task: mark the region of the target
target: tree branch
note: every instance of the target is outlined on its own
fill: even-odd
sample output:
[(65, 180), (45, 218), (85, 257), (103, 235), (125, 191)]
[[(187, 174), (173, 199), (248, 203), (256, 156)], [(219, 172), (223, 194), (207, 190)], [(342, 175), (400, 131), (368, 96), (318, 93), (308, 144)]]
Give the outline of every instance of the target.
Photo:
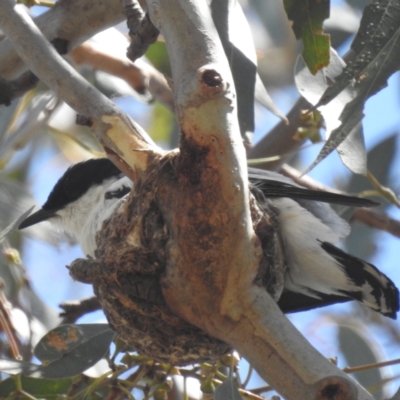
[(286, 162), (288, 157), (284, 155), (290, 154), (300, 149), (304, 141), (292, 139), (294, 135), (303, 124), (303, 120), (301, 118), (301, 111), (305, 109), (309, 108), (310, 104), (305, 99), (300, 97), (287, 115), (287, 117), (289, 124), (283, 121), (280, 122), (253, 147), (248, 152), (248, 158), (253, 159), (270, 157), (278, 155), (282, 157), (277, 161), (252, 165), (255, 167), (276, 170)]
[(126, 58), (119, 58), (102, 51), (91, 44), (87, 42), (72, 50), (69, 54), (77, 64), (84, 64), (124, 79), (133, 89), (142, 94), (148, 90), (154, 98), (167, 107), (174, 112), (173, 94), (164, 76), (152, 66), (140, 59), (136, 60), (134, 63)]
[(124, 0), (124, 8), (127, 19), (127, 23), (131, 40), (127, 53), (128, 58), (133, 61), (144, 55), (149, 46), (156, 41), (159, 34), (159, 32), (152, 23), (149, 18), (148, 14), (144, 13), (137, 0)]
[[(95, 0), (64, 0), (56, 2), (50, 10), (35, 18), (35, 22), (46, 38), (50, 41), (56, 38), (60, 38), (67, 41), (68, 52), (95, 34), (124, 20), (124, 15), (120, 0), (110, 0), (103, 2), (99, 2)], [(5, 38), (0, 43), (0, 76), (10, 79), (21, 74), (27, 68), (24, 64), (9, 38)]]
[[(164, 296), (170, 308), (188, 321), (239, 350), (257, 370), (259, 374), (287, 399), (373, 399), (365, 390), (318, 353), (291, 324), (265, 290), (253, 284), (261, 258), (260, 243), (253, 230), (249, 209), (246, 163), (237, 122), (232, 79), (223, 51), (206, 3), (184, 0), (160, 0), (148, 2), (150, 16), (165, 38), (173, 73), (177, 115), (182, 131), (180, 146), (180, 163), (175, 170), (179, 182), (168, 191), (161, 189), (161, 210), (170, 230), (169, 256), (166, 275), (162, 282)], [(190, 31), (190, 36), (181, 34)]]
[(60, 315), (63, 319), (61, 324), (69, 324), (74, 323), (78, 319), (84, 315), (101, 309), (101, 305), (97, 297), (94, 296), (89, 298), (79, 300), (69, 301), (62, 302), (59, 307), (64, 310)]
[(124, 172), (133, 179), (137, 178), (136, 173), (146, 170), (148, 163), (152, 158), (160, 156), (161, 152), (143, 129), (118, 109), (113, 102), (103, 95), (76, 72), (57, 52), (44, 37), (41, 32), (28, 15), (17, 7), (13, 1), (6, 0), (0, 3), (0, 27), (13, 42), (17, 51), (30, 70), (58, 94), (67, 103), (80, 114), (86, 117), (91, 123), (91, 129), (105, 148), (109, 156), (118, 166), (122, 166), (121, 159), (126, 163)]

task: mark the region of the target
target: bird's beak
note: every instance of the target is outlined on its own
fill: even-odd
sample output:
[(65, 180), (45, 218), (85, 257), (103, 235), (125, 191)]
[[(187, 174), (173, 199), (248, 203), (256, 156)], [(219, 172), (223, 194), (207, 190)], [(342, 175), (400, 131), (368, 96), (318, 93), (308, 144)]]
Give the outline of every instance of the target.
[(56, 216), (56, 211), (52, 210), (49, 210), (41, 209), (36, 212), (32, 214), (23, 221), (22, 221), (18, 227), (19, 230), (23, 229), (43, 221), (45, 221), (51, 218)]

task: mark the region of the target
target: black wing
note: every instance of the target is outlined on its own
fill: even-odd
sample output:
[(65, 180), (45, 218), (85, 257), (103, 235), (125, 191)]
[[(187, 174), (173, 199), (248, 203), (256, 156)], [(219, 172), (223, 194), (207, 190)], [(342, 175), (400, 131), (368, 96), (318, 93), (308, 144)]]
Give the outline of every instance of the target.
[(251, 183), (263, 192), (264, 196), (267, 198), (279, 198), (286, 197), (296, 200), (298, 199), (322, 202), (357, 207), (372, 207), (379, 206), (380, 203), (367, 199), (351, 196), (334, 193), (308, 189), (300, 186), (290, 179), (282, 175), (275, 172), (261, 170), (253, 168), (248, 168), (248, 176)]
[(352, 299), (345, 297), (334, 295), (319, 294), (321, 298), (316, 298), (307, 296), (303, 294), (289, 291), (284, 291), (281, 296), (277, 303), (283, 313), (291, 313), (305, 311), (343, 302), (351, 301)]

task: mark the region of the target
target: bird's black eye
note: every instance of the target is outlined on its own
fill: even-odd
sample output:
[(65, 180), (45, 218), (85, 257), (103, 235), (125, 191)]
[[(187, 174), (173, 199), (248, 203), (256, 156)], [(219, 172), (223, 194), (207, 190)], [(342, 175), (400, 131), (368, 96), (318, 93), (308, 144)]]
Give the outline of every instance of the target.
[(105, 194), (105, 199), (109, 200), (110, 199), (117, 198), (119, 199), (123, 197), (131, 191), (129, 190), (131, 190), (129, 186), (125, 186), (113, 191), (107, 191)]

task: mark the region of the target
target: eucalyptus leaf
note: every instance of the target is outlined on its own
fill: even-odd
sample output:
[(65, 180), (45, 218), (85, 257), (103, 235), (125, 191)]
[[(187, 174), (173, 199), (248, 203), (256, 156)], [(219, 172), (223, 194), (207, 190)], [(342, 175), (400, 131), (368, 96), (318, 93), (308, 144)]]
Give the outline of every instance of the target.
[[(67, 393), (73, 383), (71, 379), (46, 379), (27, 377), (22, 376), (20, 379), (22, 389), (27, 393), (37, 398), (49, 400), (56, 400), (61, 395)], [(8, 378), (0, 382), (0, 398), (8, 398), (9, 395), (17, 389), (15, 379), (11, 378)]]
[(94, 365), (105, 356), (116, 333), (106, 324), (84, 324), (80, 325), (66, 324), (58, 327), (49, 332), (43, 337), (34, 350), (34, 355), (44, 364), (41, 371), (43, 377), (50, 378), (63, 378), (78, 375)]
[(12, 232), (17, 229), (20, 223), (30, 214), (34, 207), (35, 206), (33, 206), (25, 212), (0, 232), (0, 243), (4, 241), (7, 236), (8, 235)]
[[(335, 50), (331, 49), (329, 66), (319, 71), (314, 76), (310, 73), (301, 55), (299, 56), (295, 67), (295, 82), (298, 89), (302, 96), (310, 103), (314, 105), (316, 104), (324, 92), (341, 73), (345, 65), (344, 61), (339, 57)], [(332, 148), (328, 148), (331, 150), (337, 149), (342, 161), (353, 173), (366, 174), (366, 153), (363, 135), (363, 131), (361, 123), (357, 123), (349, 133), (346, 139), (338, 145), (333, 141), (331, 142)], [(320, 112), (324, 118), (326, 129), (326, 136), (329, 140), (333, 131), (342, 124), (340, 118), (345, 107), (356, 95), (355, 89), (350, 85), (328, 104), (319, 108)]]
[[(373, 339), (365, 334), (365, 326), (348, 326), (338, 325), (338, 340), (340, 349), (344, 356), (348, 366), (358, 366), (378, 363), (380, 359), (377, 352), (377, 343), (373, 341)], [(382, 382), (383, 378), (382, 374), (379, 368), (375, 368), (369, 370), (353, 373), (354, 376), (359, 383), (367, 389), (376, 387), (378, 388), (374, 393), (375, 399), (382, 399), (383, 395), (382, 389), (378, 384)]]
[(234, 380), (231, 378), (229, 378), (215, 389), (214, 400), (243, 400), (242, 396), (241, 396), (237, 387), (235, 384)]
[[(388, 49), (392, 47), (392, 43), (397, 41), (396, 36), (400, 27), (400, 2), (397, 0), (375, 0), (365, 7), (359, 30), (352, 44), (351, 48), (355, 54), (346, 67), (342, 75), (336, 80), (335, 84), (328, 88), (323, 95), (317, 105), (318, 108), (321, 105), (326, 104), (336, 96), (355, 78), (361, 84), (365, 77), (370, 75), (366, 73), (366, 68), (379, 65), (385, 60), (391, 65), (395, 65), (399, 68), (398, 52), (389, 52)], [(385, 54), (383, 58), (379, 56), (382, 51)]]
[(357, 93), (354, 99), (347, 104), (340, 116), (342, 124), (334, 130), (322, 149), (317, 158), (307, 170), (308, 171), (315, 166), (325, 158), (346, 139), (346, 138), (357, 126), (363, 117), (363, 111), (364, 105), (367, 99), (379, 91), (387, 85), (387, 80), (400, 66), (400, 18), (399, 25), (395, 33), (380, 52), (374, 58), (363, 71), (354, 87)]
[(49, 92), (41, 93), (34, 97), (25, 111), (26, 113), (26, 117), (22, 123), (12, 134), (7, 136), (0, 147), (0, 159), (10, 155), (10, 151), (21, 145), (21, 143), (25, 141), (37, 132), (44, 127), (50, 117), (52, 111), (55, 107), (57, 102), (56, 97), (50, 90)]
[(293, 30), (297, 39), (302, 39), (304, 47), (303, 53), (303, 57), (310, 72), (314, 75), (321, 69), (328, 66), (330, 53), (330, 42), (329, 35), (323, 33), (323, 21), (329, 18), (330, 4), (330, 0), (308, 0), (304, 1), (292, 0), (284, 0), (283, 2), (289, 20), (293, 21)]
[(220, 38), (231, 69), (237, 94), (238, 116), (242, 136), (247, 142), (251, 142), (252, 135), (254, 131), (254, 106), (255, 94), (262, 105), (279, 117), (285, 120), (287, 119), (277, 108), (268, 94), (257, 73), (257, 58), (252, 35), (247, 20), (239, 3), (237, 0), (214, 0), (211, 4), (212, 17)]

